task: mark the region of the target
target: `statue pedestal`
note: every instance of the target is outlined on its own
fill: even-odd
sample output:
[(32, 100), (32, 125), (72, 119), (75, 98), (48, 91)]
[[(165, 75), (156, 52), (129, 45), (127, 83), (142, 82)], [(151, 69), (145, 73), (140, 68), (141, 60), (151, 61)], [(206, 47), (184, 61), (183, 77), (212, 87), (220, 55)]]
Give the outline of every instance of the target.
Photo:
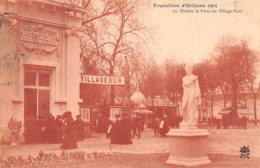
[(208, 157), (207, 154), (208, 149), (207, 148), (207, 136), (209, 136), (209, 132), (205, 129), (191, 129), (185, 128), (187, 129), (172, 129), (168, 132), (167, 136), (169, 137), (170, 141), (170, 155), (167, 161), (165, 162), (168, 164), (173, 164), (181, 166), (186, 166), (188, 167), (197, 166), (210, 164), (211, 162)]

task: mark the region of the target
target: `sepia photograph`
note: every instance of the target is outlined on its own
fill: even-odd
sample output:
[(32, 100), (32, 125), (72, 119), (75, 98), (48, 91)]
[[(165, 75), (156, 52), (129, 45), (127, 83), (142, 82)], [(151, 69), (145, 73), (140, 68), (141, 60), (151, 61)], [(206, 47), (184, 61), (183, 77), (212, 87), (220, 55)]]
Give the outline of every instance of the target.
[(260, 163), (260, 1), (255, 0), (88, 0), (0, 0), (0, 168), (27, 168), (31, 167), (68, 168), (174, 168), (258, 168)]

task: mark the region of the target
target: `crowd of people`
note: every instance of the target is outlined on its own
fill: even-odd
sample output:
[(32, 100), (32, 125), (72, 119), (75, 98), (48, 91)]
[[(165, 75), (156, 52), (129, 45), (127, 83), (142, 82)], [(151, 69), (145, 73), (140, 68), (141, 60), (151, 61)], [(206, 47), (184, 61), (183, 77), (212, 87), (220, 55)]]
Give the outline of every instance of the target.
[[(135, 114), (133, 118), (131, 120), (126, 113), (121, 114), (123, 115), (116, 115), (114, 120), (110, 118), (109, 127), (108, 125), (107, 135), (111, 140), (111, 144), (132, 144), (132, 139), (137, 138), (141, 138), (141, 135), (144, 130), (145, 120), (144, 116), (143, 116), (139, 114)], [(165, 137), (169, 130), (169, 122), (168, 118), (165, 114), (164, 116), (160, 118), (155, 116), (152, 118), (152, 122), (151, 126), (154, 131), (154, 136), (159, 137)]]
[(236, 116), (232, 117), (228, 116), (225, 116), (221, 118), (211, 117), (213, 118), (209, 117), (208, 118), (208, 126), (212, 127), (216, 127), (217, 129), (221, 129), (221, 126), (225, 129), (229, 128), (229, 126), (232, 126), (232, 128), (240, 128), (247, 129), (247, 124), (248, 118), (245, 116), (239, 117), (241, 116)]
[(170, 128), (169, 120), (167, 116), (167, 115), (162, 116), (164, 117), (153, 117), (152, 120), (152, 127), (154, 131), (154, 136), (157, 137), (166, 137), (166, 135), (168, 132)]
[[(74, 122), (71, 112), (67, 111), (62, 115), (58, 115), (55, 117), (51, 114), (46, 117), (41, 116), (30, 118), (26, 118), (24, 124), (24, 134), (25, 143), (29, 144), (44, 143), (62, 143), (61, 149), (73, 149), (77, 148), (77, 141), (82, 141), (85, 137), (85, 124), (79, 115), (76, 116), (76, 120)], [(142, 132), (144, 131), (145, 123), (145, 116), (137, 113), (131, 119), (126, 112), (121, 115), (116, 115), (115, 120), (108, 119), (107, 130), (107, 135), (111, 140), (111, 144), (133, 144), (132, 139), (137, 138), (141, 138)], [(165, 137), (169, 130), (170, 124), (169, 120), (166, 114), (161, 117), (151, 116), (149, 127), (153, 129), (155, 137)], [(13, 126), (13, 120), (10, 120), (10, 128), (14, 127)], [(99, 128), (94, 131), (98, 132)]]
[(109, 127), (108, 125), (107, 137), (110, 137), (111, 141), (110, 140), (111, 144), (132, 144), (132, 136), (131, 132), (132, 126), (131, 120), (128, 117), (127, 113), (123, 113), (122, 115), (117, 115), (115, 116), (115, 120), (111, 119), (110, 120)]
[(67, 111), (62, 115), (57, 115), (56, 118), (52, 115), (51, 114), (47, 117), (38, 116), (36, 119), (36, 117), (32, 118), (28, 118), (25, 120), (24, 127), (24, 135), (25, 143), (62, 143), (62, 148), (67, 149), (77, 148), (76, 142), (84, 140), (85, 133), (84, 132), (84, 127), (85, 123), (84, 123), (79, 115), (76, 116), (77, 119), (74, 121), (72, 117), (71, 112)]
[[(77, 148), (77, 141), (82, 141), (85, 137), (85, 124), (79, 115), (76, 116), (76, 120), (74, 122), (71, 112), (67, 111), (61, 115), (57, 115), (56, 118), (51, 114), (47, 117), (27, 118), (24, 124), (24, 135), (25, 143), (31, 144), (32, 143), (62, 143), (61, 149), (73, 149)], [(114, 120), (110, 118), (108, 122), (107, 131), (107, 137), (110, 138), (110, 144), (133, 144), (132, 139), (136, 138), (140, 138), (145, 126), (145, 116), (139, 114), (135, 114), (131, 119), (126, 112), (121, 115), (116, 115)], [(168, 132), (173, 121), (168, 118), (167, 115), (163, 115), (162, 117), (150, 116), (149, 121), (150, 119), (149, 127), (152, 128), (155, 137), (165, 137)], [(19, 140), (18, 133), (22, 125), (21, 122), (16, 121), (14, 118), (11, 118), (8, 124), (8, 126), (11, 131), (11, 143), (16, 144), (14, 143), (18, 138)], [(243, 119), (238, 118), (236, 125), (241, 126), (246, 129), (246, 117), (241, 118)], [(219, 126), (217, 118), (209, 118), (208, 121), (209, 126)], [(178, 118), (178, 124), (182, 120)]]
[(25, 143), (56, 143), (61, 142), (62, 133), (63, 123), (62, 118), (61, 116), (57, 116), (55, 120), (55, 117), (51, 115), (47, 117), (44, 117), (40, 116), (31, 118), (26, 118), (24, 124), (24, 135)]

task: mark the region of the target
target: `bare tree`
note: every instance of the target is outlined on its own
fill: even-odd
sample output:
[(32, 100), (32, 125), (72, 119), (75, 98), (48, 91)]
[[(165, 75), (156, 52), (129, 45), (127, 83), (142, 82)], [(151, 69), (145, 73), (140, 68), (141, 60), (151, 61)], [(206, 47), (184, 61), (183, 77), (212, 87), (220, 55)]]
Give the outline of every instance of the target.
[(208, 59), (207, 59), (195, 65), (194, 66), (194, 74), (195, 74), (199, 77), (200, 87), (202, 94), (202, 95), (206, 95), (211, 94), (215, 91), (219, 82), (219, 79), (216, 71), (216, 67), (215, 63)]
[[(138, 1), (134, 0), (108, 0), (103, 2), (104, 4), (101, 14), (97, 14), (97, 11), (91, 12), (94, 13), (92, 17), (84, 22), (83, 35), (81, 40), (82, 56), (83, 60), (89, 64), (95, 67), (98, 74), (109, 75), (111, 76), (116, 75), (121, 75), (123, 71), (125, 65), (127, 62), (130, 71), (134, 72), (136, 70), (136, 66), (140, 61), (143, 55), (142, 51), (148, 37), (148, 28), (143, 25), (138, 19), (138, 10), (139, 6)], [(114, 104), (115, 92), (114, 86), (111, 86), (111, 103)]]
[[(84, 14), (84, 20), (82, 23), (83, 26), (90, 23), (94, 22), (96, 20), (102, 19), (102, 18), (107, 16), (116, 14), (119, 10), (116, 3), (112, 0), (104, 0), (100, 1), (96, 0), (85, 0), (83, 3), (83, 7), (89, 11)], [(96, 6), (98, 6), (100, 7), (99, 11)]]
[(142, 71), (142, 90), (145, 95), (151, 97), (152, 101), (152, 107), (153, 105), (153, 99), (158, 95), (162, 96), (165, 89), (164, 88), (165, 83), (163, 77), (163, 71), (162, 66), (161, 68), (152, 56), (148, 59), (148, 60)]
[(166, 88), (167, 92), (171, 95), (169, 96), (172, 97), (174, 102), (178, 105), (178, 98), (182, 93), (182, 77), (185, 75), (184, 64), (176, 63), (175, 60), (169, 59), (167, 59), (164, 64), (164, 69), (165, 73), (164, 78), (166, 84)]
[(223, 103), (223, 107), (226, 108), (227, 104), (228, 96), (230, 93), (230, 85), (228, 83), (224, 82), (222, 82), (222, 84), (221, 82), (219, 86), (218, 84), (218, 89), (220, 90), (223, 95), (223, 101), (224, 99)]
[(257, 99), (260, 92), (260, 82), (256, 82), (256, 77), (251, 77), (253, 78), (249, 79), (247, 84), (246, 85), (249, 91), (252, 95), (253, 96), (254, 114), (254, 123), (256, 127), (257, 125), (257, 108), (256, 110), (257, 104)]
[(215, 49), (215, 59), (217, 66), (217, 70), (220, 74), (223, 79), (223, 81), (230, 85), (232, 94), (232, 108), (234, 113), (233, 114), (237, 115), (237, 100), (238, 90), (241, 85), (245, 84), (247, 80), (251, 78), (254, 73), (255, 72), (258, 61), (258, 59), (254, 51), (249, 48), (247, 41), (243, 40), (238, 40), (235, 38), (230, 36), (226, 36), (221, 39)]
[[(219, 79), (220, 80), (216, 70), (216, 65), (213, 60), (207, 59), (205, 60), (204, 60), (200, 63), (196, 64), (194, 67), (194, 74), (198, 76), (199, 80), (200, 87), (202, 96), (210, 100), (210, 116), (213, 117), (213, 109), (215, 101), (216, 89), (219, 83)], [(205, 103), (207, 102), (202, 102)]]

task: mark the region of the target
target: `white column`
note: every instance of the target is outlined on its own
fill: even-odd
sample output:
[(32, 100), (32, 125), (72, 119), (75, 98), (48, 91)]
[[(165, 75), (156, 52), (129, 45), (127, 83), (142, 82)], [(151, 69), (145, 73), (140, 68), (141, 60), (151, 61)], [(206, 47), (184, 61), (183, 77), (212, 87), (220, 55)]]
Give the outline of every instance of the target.
[(68, 27), (70, 27), (66, 30), (67, 36), (67, 60), (66, 73), (66, 81), (67, 85), (66, 88), (67, 106), (67, 110), (72, 112), (72, 115), (75, 119), (75, 116), (79, 114), (79, 102), (81, 102), (79, 89), (80, 83), (80, 41), (77, 34), (77, 30), (78, 28), (81, 24), (81, 19), (76, 17), (75, 13), (71, 12), (70, 14), (69, 12), (67, 19)]
[(12, 100), (14, 93), (15, 78), (14, 77), (14, 69), (15, 61), (13, 47), (13, 32), (9, 33), (7, 32), (10, 32), (11, 28), (6, 21), (3, 21), (0, 31), (1, 31), (0, 38), (0, 60), (1, 58), (0, 66), (0, 128), (7, 128), (7, 124), (11, 116), (12, 112)]

